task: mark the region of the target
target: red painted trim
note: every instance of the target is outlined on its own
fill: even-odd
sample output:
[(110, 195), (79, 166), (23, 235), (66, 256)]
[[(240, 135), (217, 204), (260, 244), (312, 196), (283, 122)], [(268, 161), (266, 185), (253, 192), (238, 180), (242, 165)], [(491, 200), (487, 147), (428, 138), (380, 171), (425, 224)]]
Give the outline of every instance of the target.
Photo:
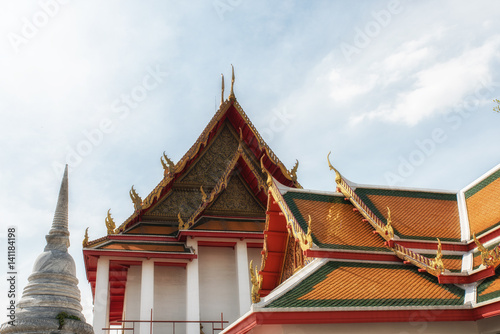
[(153, 258), (163, 258), (182, 259), (186, 259), (190, 260), (198, 258), (196, 254), (184, 253), (157, 253), (139, 252), (129, 251), (95, 250), (83, 250), (84, 254), (90, 256), (95, 256), (97, 257), (102, 256), (131, 257), (148, 258), (146, 259)]
[(438, 278), (439, 283), (444, 284), (466, 284), (475, 282), (486, 278), (495, 275), (495, 268), (490, 266), (486, 268), (471, 275), (462, 276), (460, 275), (439, 275)]
[(306, 251), (306, 257), (324, 258), (343, 259), (356, 260), (360, 260), (377, 261), (402, 262), (399, 258), (393, 254), (381, 254), (367, 253), (345, 252), (332, 251), (316, 250), (312, 250), (310, 249)]
[(198, 241), (198, 246), (202, 246), (219, 247), (229, 247), (234, 248), (236, 244), (236, 242), (231, 242), (213, 241)]
[(118, 234), (114, 235), (109, 235), (108, 238), (109, 240), (130, 241), (148, 241), (159, 242), (157, 241), (166, 242), (177, 242), (179, 241), (177, 237), (156, 236), (150, 235), (137, 235), (121, 234)]
[[(483, 244), (495, 238), (500, 236), (500, 228), (497, 229), (479, 237), (478, 240)], [(468, 250), (472, 250), (476, 248), (477, 246), (472, 238), (469, 242), (468, 249)]]
[(263, 243), (247, 243), (247, 248), (257, 248), (262, 249), (263, 247)]
[(209, 231), (185, 230), (179, 232), (179, 236), (186, 237), (202, 237), (225, 238), (237, 238), (242, 240), (245, 239), (264, 239), (264, 236), (262, 232), (231, 232)]

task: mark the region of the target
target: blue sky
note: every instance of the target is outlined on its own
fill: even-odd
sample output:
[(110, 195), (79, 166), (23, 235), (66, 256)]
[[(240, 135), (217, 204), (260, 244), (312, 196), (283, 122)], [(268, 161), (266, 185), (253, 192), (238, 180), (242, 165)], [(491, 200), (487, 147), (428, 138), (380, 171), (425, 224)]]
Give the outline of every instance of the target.
[[(333, 164), (351, 181), (364, 184), (459, 190), (499, 163), (500, 114), (493, 112), (493, 98), (500, 98), (500, 3), (493, 1), (302, 1), (275, 2), (235, 0), (191, 1), (95, 1), (43, 0), (1, 3), (0, 7), (0, 97), (2, 158), (0, 168), (0, 204), (3, 250), (7, 225), (18, 227), (18, 293), (24, 287), (36, 256), (42, 251), (55, 209), (63, 164), (70, 162), (70, 203), (71, 253), (76, 260), (86, 318), (91, 322), (91, 298), (83, 267), (81, 243), (86, 226), (92, 240), (106, 234), (104, 219), (109, 208), (117, 223), (123, 222), (134, 210), (128, 193), (132, 185), (143, 198), (158, 184), (164, 173), (159, 159), (164, 150), (175, 162), (189, 149), (215, 112), (220, 100), (220, 73), (226, 74), (226, 97), (230, 82), (230, 63), (236, 67), (235, 93), (239, 102), (278, 157), (290, 168), (299, 159), (298, 179), (306, 189), (334, 190), (334, 178), (326, 164), (326, 156), (331, 149)], [(7, 304), (5, 280), (0, 280), (0, 300)]]

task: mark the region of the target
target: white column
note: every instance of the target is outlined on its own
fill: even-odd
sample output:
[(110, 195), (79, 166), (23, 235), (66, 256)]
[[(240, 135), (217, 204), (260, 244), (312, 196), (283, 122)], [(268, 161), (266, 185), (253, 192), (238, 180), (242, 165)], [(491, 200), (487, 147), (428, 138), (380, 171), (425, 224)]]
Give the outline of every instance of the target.
[[(151, 320), (151, 312), (154, 306), (154, 259), (142, 261), (141, 289), (140, 306), (140, 320)], [(150, 334), (150, 323), (141, 323), (140, 328), (140, 334)]]
[[(200, 319), (199, 285), (199, 272), (198, 259), (194, 259), (187, 264), (186, 304), (187, 305), (186, 316), (186, 320), (191, 321), (199, 321)], [(200, 326), (196, 322), (191, 324), (187, 324), (187, 334), (200, 334)], [(197, 241), (193, 239), (188, 239), (186, 243), (188, 247), (192, 247), (197, 255), (198, 253), (198, 248)]]
[(250, 310), (251, 302), (250, 288), (249, 269), (248, 257), (247, 246), (246, 242), (242, 241), (238, 241), (236, 245), (236, 251), (237, 273), (238, 284), (239, 298), (239, 315), (241, 316)]
[(109, 328), (109, 259), (101, 256), (98, 260), (97, 264), (96, 283), (94, 301), (94, 308), (93, 325), (95, 334), (101, 334), (108, 333), (107, 331), (103, 331), (102, 328)]

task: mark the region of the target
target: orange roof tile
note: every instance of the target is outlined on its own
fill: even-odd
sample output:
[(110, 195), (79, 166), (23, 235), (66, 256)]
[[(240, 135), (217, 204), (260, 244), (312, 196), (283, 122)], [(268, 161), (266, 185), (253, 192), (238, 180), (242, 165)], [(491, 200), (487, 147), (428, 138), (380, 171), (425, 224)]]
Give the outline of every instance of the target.
[(308, 193), (297, 191), (290, 191), (283, 196), (287, 204), (304, 231), (307, 231), (308, 214), (312, 220), (311, 225), (313, 240), (318, 246), (328, 248), (339, 248), (365, 250), (390, 251), (383, 245), (384, 239), (377, 235), (373, 234), (373, 228), (367, 223), (362, 221), (363, 217), (357, 212), (354, 213), (352, 203), (344, 201), (343, 197), (328, 195)]
[(500, 196), (500, 170), (465, 192), (466, 203), (467, 207), (471, 234), (474, 233), (479, 234), (500, 225), (500, 205), (497, 203)]
[(369, 208), (383, 221), (387, 221), (387, 207), (391, 210), (392, 225), (397, 235), (402, 238), (419, 239), (434, 239), (439, 238), (443, 241), (460, 241), (461, 237), (461, 233), (457, 201), (456, 194), (440, 193), (395, 190), (363, 188), (357, 188), (356, 192)]
[(324, 265), (297, 285), (291, 290), (270, 303), (267, 307), (343, 307), (366, 306), (402, 306), (425, 305), (463, 305), (464, 291), (456, 286), (439, 284), (436, 279), (425, 273), (419, 273), (414, 267), (392, 264), (368, 263), (347, 263), (330, 261)]
[(495, 276), (490, 277), (486, 279), (478, 286), (477, 291), (477, 302), (483, 302), (495, 298), (500, 297), (500, 268), (497, 268)]

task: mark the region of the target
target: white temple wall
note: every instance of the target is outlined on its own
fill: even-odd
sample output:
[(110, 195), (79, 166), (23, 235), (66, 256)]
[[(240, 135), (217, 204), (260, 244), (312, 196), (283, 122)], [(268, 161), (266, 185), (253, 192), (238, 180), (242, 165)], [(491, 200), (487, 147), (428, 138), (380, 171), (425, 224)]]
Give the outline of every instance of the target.
[(492, 317), (480, 320), (477, 321), (479, 331), (478, 332), (478, 333), (483, 334), (496, 334), (500, 333), (500, 315), (498, 316)]
[[(141, 284), (142, 266), (138, 266), (134, 265), (129, 267), (127, 275), (127, 279), (126, 286), (125, 295), (124, 314), (125, 320), (140, 320), (140, 304)], [(138, 331), (140, 325), (136, 324), (136, 330)], [(127, 327), (131, 326), (131, 323), (126, 323)]]
[[(186, 320), (186, 269), (183, 267), (167, 266), (155, 266), (154, 291), (154, 303), (153, 320)], [(172, 333), (173, 324), (166, 324), (156, 323), (154, 326), (154, 332), (168, 334)], [(181, 334), (185, 333), (185, 324), (175, 324), (175, 334)]]
[(233, 322), (239, 317), (239, 308), (235, 251), (232, 247), (214, 247), (200, 246), (198, 255), (199, 263), (200, 311), (201, 320), (219, 320), (221, 312), (224, 314), (224, 319)]
[(479, 334), (476, 322), (471, 321), (461, 322), (426, 322), (410, 323), (406, 322), (392, 323), (363, 323), (341, 324), (331, 324), (271, 325), (266, 325), (257, 327), (251, 330), (248, 334), (325, 334), (329, 333), (378, 334), (442, 334), (446, 333), (461, 334)]

